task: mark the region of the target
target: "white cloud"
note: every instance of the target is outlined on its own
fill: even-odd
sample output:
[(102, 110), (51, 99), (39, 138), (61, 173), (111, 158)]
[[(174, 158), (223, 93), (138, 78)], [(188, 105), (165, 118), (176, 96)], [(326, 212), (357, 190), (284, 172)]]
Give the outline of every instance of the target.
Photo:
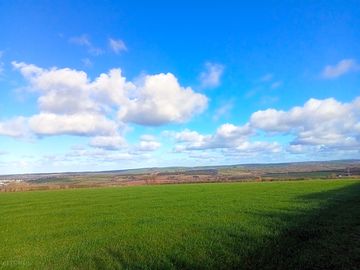
[(214, 88), (220, 85), (221, 81), (221, 77), (224, 71), (224, 66), (220, 64), (207, 62), (205, 65), (205, 70), (201, 73), (199, 77), (201, 84), (202, 88)]
[(114, 53), (118, 54), (124, 51), (127, 51), (127, 48), (123, 40), (118, 39), (114, 39), (110, 38), (109, 41), (109, 45), (113, 52), (116, 52)]
[(160, 148), (161, 147), (161, 143), (157, 141), (155, 137), (151, 135), (145, 134), (140, 137), (140, 141), (136, 148), (137, 151), (154, 151)]
[(182, 87), (175, 76), (170, 73), (166, 74), (163, 73), (155, 75), (146, 75), (143, 82), (136, 86), (136, 91), (132, 92), (132, 97), (128, 99), (126, 103), (120, 108), (119, 115), (120, 119), (126, 122), (132, 122), (137, 124), (154, 126), (176, 122), (184, 122), (188, 120), (194, 115), (202, 112), (207, 106), (207, 100), (206, 96), (195, 92), (189, 87)]
[(13, 66), (20, 71), (29, 82), (32, 89), (39, 93), (38, 104), (40, 112), (36, 115), (30, 116), (28, 122), (30, 130), (36, 134), (42, 136), (47, 135), (70, 134), (68, 135), (90, 136), (104, 134), (112, 134), (116, 133), (117, 125), (115, 121), (108, 119), (102, 111), (103, 104), (100, 103), (92, 97), (92, 85), (86, 73), (82, 71), (73, 70), (68, 68), (59, 69), (55, 68), (47, 69), (43, 69), (36, 66), (23, 63), (13, 62)]
[(85, 34), (84, 34), (80, 36), (71, 37), (69, 40), (70, 43), (85, 47), (88, 51), (91, 54), (97, 56), (103, 53), (103, 50), (94, 46), (91, 42), (89, 36)]
[(274, 142), (256, 141), (254, 142), (246, 141), (236, 146), (235, 149), (237, 153), (244, 153), (248, 154), (251, 153), (260, 154), (277, 153), (281, 152), (282, 148), (278, 142)]
[(128, 81), (123, 77), (120, 69), (113, 69), (107, 74), (102, 74), (92, 82), (85, 72), (74, 70), (67, 68), (60, 69), (56, 68), (47, 69), (43, 69), (36, 66), (23, 63), (13, 62), (13, 66), (21, 72), (30, 82), (32, 88), (39, 92), (40, 95), (38, 101), (40, 111), (53, 114), (64, 114), (68, 115), (80, 113), (102, 113), (110, 108), (119, 110), (120, 119), (126, 122), (131, 122), (146, 125), (159, 125), (174, 122), (184, 122), (188, 120), (195, 114), (202, 112), (207, 107), (207, 100), (206, 96), (196, 93), (189, 87), (181, 87), (176, 77), (172, 73), (145, 76), (144, 80), (136, 85)]
[(321, 145), (329, 147), (345, 148), (348, 147), (360, 147), (360, 98), (355, 99), (349, 103), (342, 103), (332, 98), (323, 100), (313, 99), (308, 100), (302, 107), (294, 107), (288, 111), (284, 111), (273, 109), (268, 109), (263, 111), (259, 111), (252, 114), (250, 121), (252, 127), (271, 133), (284, 134), (293, 134), (295, 138), (292, 143), (294, 145)]
[(155, 141), (156, 139), (156, 137), (152, 135), (148, 134), (143, 134), (142, 136), (141, 134), (140, 140), (145, 141)]
[[(55, 68), (45, 69), (26, 63), (12, 62), (14, 68), (19, 70), (29, 83), (29, 88), (39, 96), (37, 100), (39, 112), (31, 116), (18, 118), (6, 121), (0, 122), (0, 134), (10, 136), (19, 137), (31, 134), (42, 136), (69, 135), (94, 137), (89, 142), (89, 146), (110, 150), (118, 149), (125, 146), (125, 140), (121, 135), (127, 128), (126, 123), (135, 123), (145, 125), (158, 125), (170, 123), (187, 121), (194, 115), (204, 110), (208, 104), (206, 96), (196, 93), (190, 87), (182, 87), (175, 76), (171, 74), (146, 75), (143, 80), (135, 83), (126, 80), (120, 69), (112, 69), (106, 74), (101, 74), (92, 81), (85, 72), (66, 68)], [(138, 144), (133, 146), (133, 151), (152, 151), (157, 149), (162, 145), (153, 138), (143, 136)]]
[(36, 65), (24, 63), (25, 62), (19, 62), (13, 61), (12, 64), (14, 68), (20, 70), (21, 74), (26, 78), (30, 80), (31, 78), (36, 76), (42, 72), (43, 70), (43, 69), (36, 66)]
[[(121, 161), (130, 161), (132, 165), (130, 166), (139, 168), (139, 163), (144, 164), (152, 156), (149, 152), (153, 151), (158, 149), (159, 145), (154, 146), (150, 147), (150, 144), (144, 148), (140, 150), (140, 144), (138, 143), (131, 145), (127, 144), (122, 137), (118, 136), (111, 137), (105, 136), (101, 137), (93, 138), (90, 143), (90, 146), (94, 147), (93, 149), (81, 148), (78, 147), (68, 152), (64, 158), (72, 160), (78, 163), (82, 161), (95, 162), (95, 166), (99, 165), (99, 161), (103, 166), (105, 163), (111, 163)], [(116, 165), (124, 168), (124, 163), (120, 163)], [(129, 166), (128, 162), (126, 166)]]
[(29, 126), (32, 131), (39, 135), (59, 135), (63, 134), (83, 136), (92, 136), (104, 134), (104, 135), (113, 134), (117, 133), (117, 127), (116, 123), (99, 114), (87, 113), (72, 114), (68, 115), (63, 115), (48, 113), (40, 113), (40, 114), (30, 117), (29, 122)]
[(355, 59), (343, 59), (335, 65), (327, 65), (324, 69), (321, 74), (324, 79), (334, 79), (339, 77), (347, 73), (360, 70), (360, 66), (358, 64)]
[(132, 93), (136, 91), (136, 86), (131, 82), (127, 81), (125, 77), (123, 77), (121, 69), (111, 69), (108, 74), (103, 73), (93, 81), (89, 87), (94, 99), (104, 105), (115, 106), (119, 107), (122, 106), (126, 106), (129, 102), (129, 97), (131, 97)]
[(188, 129), (185, 129), (184, 131), (178, 132), (172, 135), (175, 137), (175, 138), (177, 142), (189, 142), (193, 144), (198, 144), (198, 145), (202, 144), (206, 137), (207, 136), (202, 135), (195, 131), (192, 131)]
[(140, 141), (138, 148), (139, 151), (154, 151), (158, 149), (158, 147), (159, 149), (161, 145), (162, 144), (156, 141)]
[(217, 129), (216, 136), (222, 139), (225, 138), (234, 138), (232, 139), (240, 138), (244, 136), (247, 136), (252, 134), (253, 132), (249, 124), (248, 124), (241, 126), (236, 126), (232, 124), (227, 123), (222, 125)]
[(0, 136), (19, 137), (24, 137), (28, 134), (27, 125), (27, 118), (19, 116), (8, 120), (0, 121)]
[[(186, 152), (198, 150), (220, 150), (224, 151), (224, 157), (231, 154), (236, 156), (251, 155), (255, 155), (257, 151), (259, 155), (280, 153), (284, 150), (292, 154), (303, 154), (312, 155), (341, 153), (345, 156), (344, 152), (352, 153), (360, 150), (360, 97), (348, 103), (342, 103), (332, 98), (321, 100), (311, 99), (302, 106), (294, 107), (287, 111), (271, 109), (256, 112), (252, 114), (249, 123), (241, 126), (236, 126), (230, 123), (221, 125), (214, 134), (203, 134), (193, 131), (187, 129), (176, 133), (167, 133), (177, 140), (174, 148), (175, 152)], [(260, 135), (258, 133), (267, 135), (277, 135), (277, 140), (279, 136), (291, 137), (289, 144), (285, 143), (282, 145), (275, 141), (267, 141), (272, 137), (267, 136), (265, 141), (255, 141), (253, 135)]]
[[(113, 69), (92, 79), (84, 72), (67, 68), (56, 68), (44, 69), (31, 64), (13, 62), (13, 66), (21, 72), (38, 98), (39, 113), (26, 117), (21, 117), (0, 121), (0, 135), (19, 137), (30, 135), (49, 136), (65, 134), (92, 137), (88, 145), (104, 151), (120, 149), (130, 155), (146, 155), (146, 152), (158, 150), (162, 144), (152, 135), (143, 135), (137, 143), (128, 146), (123, 136), (125, 124), (132, 123), (149, 126), (184, 122), (205, 109), (208, 101), (206, 96), (196, 92), (189, 87), (181, 86), (176, 77), (172, 73), (151, 75), (145, 75), (142, 80), (130, 81), (125, 78), (120, 69)], [(297, 154), (319, 151), (323, 153), (334, 151), (353, 151), (360, 148), (360, 97), (345, 104), (332, 98), (322, 100), (310, 99), (303, 105), (286, 110), (269, 109), (256, 112), (252, 114), (248, 123), (239, 126), (228, 123), (219, 126), (216, 131), (210, 134), (203, 134), (188, 129), (170, 134), (175, 140), (174, 151), (188, 153), (200, 150), (241, 156), (271, 153), (279, 153), (283, 147), (275, 141), (269, 143), (269, 136), (265, 141), (253, 138), (259, 130), (261, 134), (293, 137), (289, 145), (284, 145), (289, 153)]]
[(138, 156), (132, 153), (130, 153), (126, 151), (121, 152), (117, 151), (107, 151), (110, 149), (102, 148), (97, 148), (95, 149), (79, 149), (73, 150), (66, 154), (63, 158), (64, 159), (68, 159), (74, 161), (79, 162), (82, 160), (88, 162), (94, 162), (98, 163), (96, 165), (100, 162), (102, 163), (107, 162), (122, 161), (127, 160), (136, 160)]
[(212, 153), (217, 153), (218, 158), (224, 159), (228, 156), (235, 156), (239, 157), (250, 156), (260, 156), (282, 152), (282, 148), (280, 144), (276, 142), (256, 141), (251, 141), (250, 137), (254, 134), (249, 124), (241, 126), (236, 126), (232, 124), (223, 124), (218, 128), (214, 134), (206, 135), (201, 134), (195, 131), (185, 130), (174, 134), (173, 136), (177, 143), (174, 148), (174, 152), (187, 153), (191, 156), (193, 155), (195, 151), (200, 150), (208, 155), (210, 155), (208, 151), (212, 151)]
[(286, 150), (290, 153), (293, 154), (303, 154), (307, 152), (308, 151), (308, 147), (304, 145), (294, 145), (290, 144), (287, 148)]
[(78, 112), (98, 110), (97, 104), (90, 99), (88, 86), (89, 80), (86, 73), (82, 71), (73, 70), (68, 68), (59, 69), (55, 68), (49, 69), (43, 69), (36, 66), (24, 63), (12, 62), (13, 66), (20, 71), (25, 78), (30, 82), (31, 86), (34, 90), (39, 92), (40, 96), (38, 100), (38, 104), (41, 111), (52, 113), (60, 113), (69, 114)]
[(90, 146), (98, 148), (106, 149), (107, 150), (117, 150), (126, 146), (126, 142), (124, 138), (123, 137), (119, 135), (114, 135), (116, 136), (97, 136), (91, 139), (90, 144)]
[[(130, 153), (135, 156), (139, 155), (143, 152), (149, 152), (154, 151), (160, 148), (161, 144), (162, 143), (158, 142), (154, 136), (145, 134), (141, 136), (139, 142), (132, 144), (128, 144), (125, 139), (121, 135), (116, 134), (112, 136), (97, 136), (91, 139), (89, 145), (96, 148), (103, 150), (107, 150), (111, 151), (116, 150), (120, 150), (124, 152)], [(82, 150), (84, 149), (79, 149)]]

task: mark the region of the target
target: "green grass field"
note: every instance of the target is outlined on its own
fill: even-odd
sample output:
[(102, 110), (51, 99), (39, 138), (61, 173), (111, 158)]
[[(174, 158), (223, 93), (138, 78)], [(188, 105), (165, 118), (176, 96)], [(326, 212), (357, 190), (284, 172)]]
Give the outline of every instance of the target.
[(81, 189), (9, 193), (0, 193), (0, 269), (360, 269), (360, 180), (321, 180), (312, 181), (253, 183), (210, 184), (147, 186), (120, 188)]

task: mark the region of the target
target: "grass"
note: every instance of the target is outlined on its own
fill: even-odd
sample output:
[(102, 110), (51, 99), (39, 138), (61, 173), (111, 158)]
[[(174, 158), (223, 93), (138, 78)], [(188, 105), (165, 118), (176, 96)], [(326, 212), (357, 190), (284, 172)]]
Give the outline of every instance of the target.
[(316, 181), (176, 185), (64, 190), (9, 193), (0, 193), (0, 269), (357, 269), (360, 264), (360, 182), (356, 180), (322, 180)]

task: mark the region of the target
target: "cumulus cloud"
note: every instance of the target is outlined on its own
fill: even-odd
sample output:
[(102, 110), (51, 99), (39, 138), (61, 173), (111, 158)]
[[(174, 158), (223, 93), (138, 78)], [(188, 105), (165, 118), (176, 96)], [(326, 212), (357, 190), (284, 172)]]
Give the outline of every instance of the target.
[[(206, 109), (208, 100), (206, 96), (180, 84), (177, 78), (172, 73), (164, 73), (143, 76), (140, 80), (132, 81), (126, 79), (120, 69), (113, 69), (90, 80), (86, 72), (67, 68), (52, 68), (46, 69), (20, 62), (13, 62), (14, 68), (18, 70), (29, 83), (29, 86), (37, 96), (38, 114), (26, 117), (16, 117), (0, 121), (0, 135), (15, 137), (21, 137), (31, 134), (42, 136), (51, 136), (64, 134), (90, 137), (89, 146), (103, 151), (120, 149), (130, 155), (144, 155), (161, 147), (161, 143), (153, 136), (145, 135), (140, 138), (139, 142), (129, 145), (125, 142), (123, 128), (129, 123), (150, 126), (157, 126), (172, 123), (182, 123)], [(223, 124), (210, 134), (203, 134), (193, 130), (186, 129), (180, 132), (169, 133), (175, 142), (174, 151), (179, 152), (193, 153), (199, 150), (236, 155), (274, 154), (283, 151), (283, 147), (275, 141), (270, 143), (268, 135), (265, 141), (253, 137), (260, 134), (291, 137), (290, 145), (284, 145), (286, 151), (293, 154), (309, 153), (315, 151), (326, 153), (333, 151), (352, 151), (360, 149), (360, 97), (350, 102), (340, 102), (333, 98), (321, 99), (310, 99), (303, 105), (286, 110), (270, 109), (258, 111), (252, 114), (248, 122), (243, 125)], [(231, 102), (228, 108), (223, 108), (224, 113), (232, 108)]]
[(107, 74), (103, 73), (92, 82), (88, 87), (90, 92), (92, 92), (92, 96), (96, 101), (104, 106), (104, 105), (120, 107), (121, 106), (126, 106), (129, 102), (130, 97), (136, 92), (136, 86), (132, 82), (128, 81), (122, 74), (122, 70), (118, 68), (116, 69), (111, 69)]
[(117, 150), (126, 146), (126, 142), (124, 138), (123, 137), (119, 135), (114, 135), (116, 136), (97, 136), (91, 139), (90, 144), (90, 146), (98, 148), (106, 149), (107, 150)]
[(14, 68), (19, 70), (24, 77), (30, 80), (33, 76), (35, 76), (39, 74), (43, 71), (43, 69), (32, 64), (29, 64), (22, 62), (13, 61), (12, 64)]
[[(95, 148), (108, 151), (115, 151), (121, 150), (122, 153), (128, 153), (135, 156), (142, 155), (142, 153), (155, 151), (161, 147), (161, 143), (157, 141), (156, 137), (149, 135), (142, 135), (138, 142), (131, 144), (127, 143), (124, 137), (119, 135), (112, 136), (99, 136), (93, 137), (90, 141), (89, 145)], [(79, 149), (82, 150), (84, 149)]]
[(199, 146), (203, 144), (205, 140), (208, 136), (203, 135), (199, 133), (196, 131), (192, 131), (188, 129), (185, 129), (184, 131), (178, 132), (174, 134), (169, 134), (172, 135), (173, 135), (177, 142), (181, 142), (181, 143), (185, 142), (186, 143), (190, 143), (193, 145), (197, 145)]
[(120, 109), (119, 114), (120, 119), (126, 122), (130, 122), (142, 125), (158, 126), (169, 123), (178, 122), (184, 122), (188, 120), (194, 115), (202, 112), (207, 106), (207, 100), (206, 96), (195, 92), (189, 87), (182, 87), (175, 76), (170, 73), (166, 74), (163, 73), (155, 75), (147, 75), (141, 83), (136, 86), (136, 91), (133, 91), (133, 95), (127, 101)]
[(66, 134), (84, 136), (91, 136), (99, 134), (112, 134), (116, 133), (117, 127), (117, 122), (106, 117), (102, 110), (104, 105), (93, 98), (94, 93), (92, 84), (85, 72), (67, 68), (59, 69), (55, 68), (47, 69), (43, 69), (36, 66), (24, 63), (12, 62), (14, 68), (18, 69), (22, 74), (30, 83), (30, 87), (39, 94), (37, 102), (40, 111), (39, 114), (28, 117), (28, 125), (30, 130), (36, 134), (41, 136), (50, 135)]
[(238, 153), (247, 154), (251, 153), (260, 154), (267, 154), (272, 153), (272, 154), (281, 152), (282, 148), (280, 144), (277, 142), (256, 141), (255, 142), (246, 141), (236, 146), (234, 149)]
[(243, 153), (253, 153), (257, 151), (261, 154), (268, 152), (272, 152), (275, 153), (280, 151), (281, 147), (278, 143), (274, 142), (250, 141), (250, 136), (254, 134), (254, 132), (249, 124), (246, 124), (242, 126), (237, 126), (228, 123), (222, 125), (212, 134), (204, 135), (197, 132), (186, 129), (173, 135), (177, 143), (175, 146), (175, 152), (179, 152), (201, 150), (217, 150), (221, 149), (234, 152)]
[[(329, 98), (324, 100), (312, 99), (308, 100), (302, 107), (295, 107), (287, 111), (273, 109), (269, 109), (253, 113), (250, 120), (251, 126), (255, 128), (260, 129), (266, 132), (280, 134), (291, 134), (296, 137), (292, 142), (293, 145), (321, 145), (329, 147), (343, 148), (350, 147), (360, 147), (360, 98), (356, 98), (352, 102), (346, 103), (339, 102), (333, 98)], [(301, 148), (292, 147), (297, 151)]]
[[(101, 74), (91, 81), (86, 72), (67, 68), (54, 68), (45, 69), (34, 65), (21, 62), (13, 62), (13, 67), (18, 70), (29, 83), (28, 87), (37, 95), (38, 113), (31, 116), (14, 118), (9, 120), (0, 121), (0, 134), (5, 136), (20, 137), (31, 134), (41, 136), (70, 135), (92, 137), (89, 143), (90, 146), (107, 150), (116, 150), (127, 146), (122, 134), (128, 129), (126, 123), (134, 123), (142, 125), (157, 125), (187, 121), (194, 115), (203, 111), (207, 105), (207, 100), (206, 96), (196, 93), (189, 87), (184, 87), (180, 85), (176, 77), (171, 73), (146, 76), (141, 80), (135, 82), (129, 81), (122, 75), (121, 69), (113, 69), (106, 73)], [(154, 138), (143, 136), (138, 143), (128, 149), (132, 151), (154, 151), (162, 145)]]
[(219, 148), (224, 148), (231, 147), (235, 145), (239, 142), (245, 141), (253, 132), (249, 124), (241, 126), (236, 126), (230, 123), (226, 123), (217, 128), (216, 132), (211, 135), (203, 135), (197, 132), (186, 129), (180, 132), (175, 133), (174, 137), (177, 142), (184, 143), (188, 143), (187, 146), (188, 149)]
[[(174, 148), (175, 152), (186, 152), (198, 150), (223, 150), (225, 156), (229, 154), (238, 156), (252, 154), (273, 154), (285, 151), (291, 154), (303, 154), (314, 155), (318, 154), (347, 153), (359, 152), (360, 148), (360, 97), (359, 97), (350, 102), (340, 102), (332, 98), (322, 100), (314, 99), (310, 99), (302, 106), (294, 107), (287, 111), (272, 109), (258, 111), (252, 114), (248, 123), (241, 126), (237, 126), (229, 123), (219, 126), (213, 134), (202, 134), (196, 131), (186, 129), (180, 132), (174, 133), (167, 133), (174, 138), (176, 143)], [(276, 137), (290, 138), (288, 143), (279, 144), (276, 140), (271, 141), (272, 135), (276, 135)], [(266, 136), (266, 141), (254, 140), (254, 136), (260, 136)]]
[(87, 88), (88, 80), (87, 75), (85, 72), (68, 69), (54, 69), (46, 71), (44, 70), (40, 75), (31, 77), (32, 87), (42, 92), (38, 100), (38, 104), (41, 111), (62, 114), (71, 114), (86, 111), (95, 111), (99, 109), (95, 101), (91, 99)]
[(140, 141), (137, 147), (137, 150), (140, 151), (154, 151), (160, 148), (161, 145), (162, 144), (158, 142), (154, 136), (148, 135), (147, 136), (146, 134), (141, 136)]
[(40, 113), (40, 114), (30, 117), (29, 122), (29, 126), (32, 131), (39, 135), (59, 135), (66, 134), (71, 135), (86, 136), (90, 136), (111, 134), (115, 134), (117, 131), (117, 127), (116, 123), (99, 114), (87, 113), (82, 113), (66, 115), (62, 115), (50, 113)]
[(127, 51), (127, 48), (123, 40), (119, 39), (115, 39), (111, 38), (109, 40), (109, 45), (111, 49), (114, 53), (118, 54), (124, 51)]
[(102, 74), (92, 82), (84, 71), (79, 71), (66, 68), (60, 69), (56, 68), (44, 69), (24, 63), (13, 62), (13, 66), (20, 71), (23, 75), (31, 83), (31, 87), (40, 93), (38, 101), (39, 107), (42, 112), (57, 114), (64, 114), (68, 115), (78, 113), (98, 113), (114, 106), (119, 112), (119, 116), (122, 121), (135, 123), (145, 125), (159, 125), (174, 122), (183, 122), (188, 120), (195, 114), (202, 112), (207, 107), (207, 100), (206, 96), (195, 92), (189, 87), (182, 87), (175, 76), (170, 73), (145, 76), (144, 80), (136, 84), (127, 80), (123, 77), (120, 69), (113, 69), (107, 74)]
[(205, 70), (201, 73), (199, 77), (201, 84), (202, 88), (214, 88), (220, 85), (221, 81), (221, 77), (224, 71), (224, 66), (220, 64), (207, 62), (205, 65)]
[(358, 71), (360, 70), (360, 66), (356, 61), (355, 59), (344, 59), (340, 61), (335, 65), (327, 65), (323, 70), (321, 74), (324, 79), (334, 79), (339, 77), (347, 73), (354, 71)]

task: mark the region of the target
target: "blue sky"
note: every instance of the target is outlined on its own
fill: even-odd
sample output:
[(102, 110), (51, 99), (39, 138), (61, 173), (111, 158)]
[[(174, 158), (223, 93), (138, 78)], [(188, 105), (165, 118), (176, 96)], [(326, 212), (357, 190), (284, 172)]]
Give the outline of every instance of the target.
[(11, 173), (118, 169), (154, 166), (185, 166), (224, 164), (360, 158), (360, 14), (360, 1), (227, 1), (180, 1), (171, 4), (166, 1), (47, 1), (0, 1), (0, 174)]

